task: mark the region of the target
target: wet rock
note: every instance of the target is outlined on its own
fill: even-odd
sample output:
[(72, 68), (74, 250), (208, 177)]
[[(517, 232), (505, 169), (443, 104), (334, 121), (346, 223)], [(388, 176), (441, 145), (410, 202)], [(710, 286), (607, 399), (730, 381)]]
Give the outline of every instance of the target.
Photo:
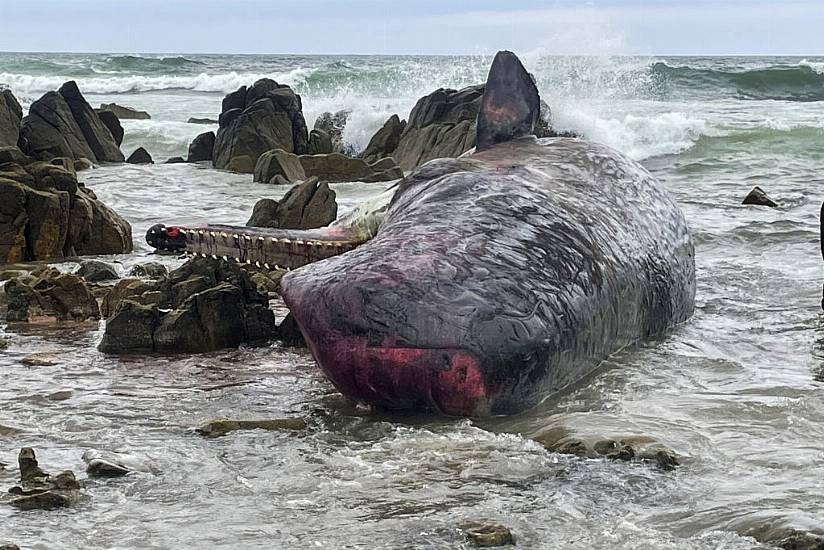
[(390, 117), (379, 131), (370, 139), (369, 144), (360, 156), (368, 163), (372, 163), (392, 155), (399, 145), (400, 138), (406, 126), (406, 121), (401, 121), (397, 114)]
[(87, 474), (91, 477), (101, 477), (105, 478), (122, 477), (134, 473), (156, 473), (156, 469), (151, 465), (136, 457), (126, 454), (111, 452), (106, 452), (95, 450), (88, 450), (83, 453), (82, 458), (87, 465), (86, 470)]
[(769, 197), (764, 190), (757, 186), (755, 186), (741, 203), (744, 205), (753, 205), (764, 206), (773, 208), (778, 207), (778, 204)]
[(335, 192), (329, 188), (327, 183), (319, 183), (316, 178), (310, 178), (304, 182), (291, 188), (279, 202), (269, 199), (263, 199), (256, 204), (251, 217), (246, 225), (254, 227), (265, 227), (285, 229), (312, 229), (326, 226), (337, 218), (337, 206)]
[(78, 255), (123, 253), (132, 251), (131, 227), (128, 223), (98, 200), (92, 191), (79, 185), (74, 171), (48, 162), (34, 162), (23, 166), (9, 163), (0, 167), (0, 263), (42, 260)]
[(218, 121), (213, 119), (207, 118), (198, 118), (192, 117), (187, 120), (187, 123), (194, 124), (203, 124), (205, 125), (218, 124)]
[(824, 536), (802, 531), (782, 525), (778, 525), (768, 524), (760, 526), (747, 528), (738, 530), (740, 535), (752, 537), (760, 543), (785, 550), (824, 550)]
[(249, 174), (254, 172), (255, 162), (251, 156), (247, 155), (243, 155), (230, 158), (232, 159), (223, 167), (228, 171), (239, 173), (245, 173)]
[(58, 390), (60, 391), (50, 393), (50, 394), (46, 395), (46, 399), (50, 401), (65, 401), (71, 399), (73, 396), (73, 391), (69, 390)]
[(678, 456), (675, 452), (663, 445), (653, 438), (642, 436), (631, 436), (611, 438), (592, 436), (578, 436), (565, 427), (554, 427), (543, 431), (532, 438), (550, 451), (562, 454), (570, 454), (590, 458), (604, 458), (623, 461), (636, 460), (654, 465), (665, 471), (674, 470), (680, 463)]
[(8, 301), (7, 322), (77, 321), (95, 320), (100, 317), (97, 301), (84, 281), (75, 275), (61, 272), (53, 268), (46, 268), (30, 279), (24, 278), (10, 279), (4, 287)]
[(7, 147), (16, 148), (18, 144), (20, 128), (23, 115), (22, 108), (17, 100), (10, 90), (0, 90), (0, 147)]
[(306, 347), (306, 343), (300, 328), (295, 319), (294, 315), (290, 311), (278, 327), (278, 337), (285, 346), (292, 347)]
[(262, 272), (254, 273), (251, 276), (252, 281), (254, 282), (260, 292), (268, 294), (271, 296), (275, 295), (279, 292), (280, 284), (280, 280), (286, 272), (282, 270), (276, 270), (266, 273)]
[(157, 262), (149, 262), (142, 264), (138, 264), (132, 267), (128, 276), (152, 279), (159, 279), (164, 277), (168, 274), (168, 270), (166, 266)]
[[(65, 100), (75, 121), (79, 127), (86, 142), (94, 153), (94, 157), (86, 156), (85, 158), (99, 162), (123, 162), (124, 158), (112, 134), (91, 106), (88, 104), (74, 81), (70, 81), (63, 84), (58, 91)], [(80, 158), (76, 156), (70, 158)]]
[(403, 177), (403, 172), (397, 167), (392, 159), (387, 158), (370, 165), (365, 160), (358, 158), (351, 158), (338, 153), (333, 153), (322, 155), (301, 155), (299, 159), (306, 177), (315, 177), (324, 182), (349, 182), (360, 181), (367, 182), (390, 181)]
[(73, 168), (75, 172), (87, 170), (93, 168), (93, 164), (89, 160), (84, 158), (80, 158), (73, 162)]
[(74, 273), (88, 282), (94, 283), (119, 279), (120, 278), (116, 269), (112, 266), (104, 262), (97, 260), (86, 260), (81, 263), (79, 269)]
[(187, 160), (182, 157), (176, 156), (178, 157), (171, 157), (165, 161), (164, 162), (163, 164), (182, 164), (187, 162)]
[(290, 182), (304, 181), (307, 177), (305, 173), (299, 157), (296, 155), (285, 151), (281, 149), (275, 149), (264, 153), (260, 156), (255, 166), (253, 181), (258, 182), (271, 183), (274, 177), (278, 175)]
[(311, 155), (332, 153), (334, 150), (331, 138), (327, 133), (322, 130), (317, 129), (313, 129), (310, 133), (307, 153)]
[(50, 159), (55, 157), (86, 158), (95, 162), (99, 160), (91, 149), (73, 116), (70, 108), (63, 96), (56, 92), (48, 92), (30, 106), (29, 113), (22, 121), (20, 132), (20, 142), (23, 146), (23, 152), (32, 157), (39, 159)]
[(189, 146), (188, 151), (187, 161), (192, 162), (211, 161), (215, 142), (215, 133), (211, 131), (197, 135)]
[(112, 287), (110, 292), (103, 299), (101, 305), (101, 314), (104, 318), (108, 318), (113, 313), (120, 301), (130, 299), (144, 305), (156, 305), (158, 301), (148, 302), (142, 297), (156, 290), (156, 285), (140, 279), (133, 278), (121, 279)]
[(307, 425), (304, 419), (300, 418), (277, 418), (279, 419), (259, 420), (241, 420), (219, 419), (213, 420), (206, 423), (196, 429), (199, 434), (208, 437), (217, 437), (225, 435), (233, 431), (259, 429), (273, 431), (300, 431), (306, 429)]
[[(305, 153), (308, 148), (308, 133), (302, 111), (301, 99), (287, 86), (278, 84), (270, 79), (261, 79), (248, 89), (243, 88), (227, 96), (224, 100), (214, 147), (213, 162), (216, 168), (252, 173), (259, 157), (267, 151), (278, 149), (299, 154)], [(246, 160), (237, 160), (243, 156)]]
[(351, 112), (347, 110), (341, 110), (334, 113), (328, 112), (322, 113), (316, 120), (314, 124), (314, 129), (324, 132), (330, 139), (332, 146), (332, 152), (346, 154), (351, 156), (354, 152), (350, 148), (346, 146), (343, 137), (344, 130)]
[(515, 537), (507, 527), (489, 520), (476, 520), (464, 522), (459, 526), (469, 541), (478, 547), (497, 547), (515, 544)]
[(21, 364), (25, 366), (54, 366), (60, 364), (62, 360), (62, 353), (55, 351), (44, 351), (40, 352), (34, 352), (21, 359)]
[(432, 159), (441, 158), (456, 157), (475, 146), (476, 121), (484, 89), (484, 85), (475, 85), (460, 90), (440, 89), (418, 100), (411, 113), (393, 156), (403, 170), (408, 171)]
[(129, 119), (140, 120), (147, 120), (152, 118), (147, 112), (138, 110), (127, 106), (122, 106), (115, 103), (111, 103), (109, 104), (101, 104), (100, 109), (112, 112), (121, 120)]
[(153, 160), (150, 154), (142, 147), (138, 147), (126, 160), (126, 162), (132, 164), (153, 164)]
[(27, 164), (32, 160), (24, 154), (17, 146), (0, 146), (0, 165), (10, 163), (22, 165)]
[(6, 501), (9, 505), (24, 510), (48, 510), (70, 506), (80, 498), (80, 486), (73, 472), (67, 470), (51, 476), (40, 468), (33, 449), (29, 448), (22, 448), (18, 457), (20, 472), (21, 486), (12, 487), (8, 492), (10, 496)]
[[(243, 343), (256, 343), (269, 340), (275, 333), (274, 314), (268, 308), (268, 295), (261, 293), (249, 274), (236, 264), (204, 258), (194, 258), (153, 286), (152, 290), (120, 300), (110, 317), (99, 349), (107, 353), (127, 353), (137, 351), (149, 351), (179, 353), (196, 353), (237, 346)], [(144, 305), (136, 301), (150, 295), (152, 304)]]
[(120, 122), (120, 120), (114, 112), (107, 110), (96, 110), (97, 114), (101, 121), (109, 130), (115, 142), (118, 146), (122, 145), (125, 132)]
[(17, 545), (9, 543), (4, 543), (6, 544), (0, 544), (0, 550), (20, 550), (20, 549)]

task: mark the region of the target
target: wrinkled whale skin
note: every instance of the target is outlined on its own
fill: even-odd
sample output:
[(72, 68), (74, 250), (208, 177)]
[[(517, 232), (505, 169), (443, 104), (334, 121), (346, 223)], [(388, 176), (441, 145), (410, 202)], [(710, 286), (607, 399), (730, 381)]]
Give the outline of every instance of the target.
[(376, 237), (350, 252), (289, 272), (282, 280), (282, 293), (321, 368), (344, 396), (390, 409), (431, 408), (448, 415), (477, 416), (519, 413), (591, 372), (606, 357), (625, 346), (658, 334), (693, 314), (695, 287), (694, 249), (684, 215), (668, 192), (640, 165), (608, 147), (576, 139), (527, 137), (497, 144), (461, 158), (431, 161), (402, 181)]

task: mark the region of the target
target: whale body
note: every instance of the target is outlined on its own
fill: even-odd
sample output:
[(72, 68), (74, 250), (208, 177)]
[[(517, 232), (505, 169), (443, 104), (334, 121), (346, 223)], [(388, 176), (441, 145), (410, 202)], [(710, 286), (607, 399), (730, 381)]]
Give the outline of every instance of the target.
[(608, 147), (576, 139), (524, 137), (495, 144), (462, 158), (429, 162), (401, 182), (376, 237), (354, 250), (290, 272), (282, 279), (282, 293), (322, 370), (345, 396), (388, 408), (431, 408), (450, 415), (477, 416), (518, 413), (588, 374), (606, 357), (627, 345), (658, 334), (687, 319), (693, 313), (695, 288), (694, 249), (685, 217), (669, 193), (640, 165)]

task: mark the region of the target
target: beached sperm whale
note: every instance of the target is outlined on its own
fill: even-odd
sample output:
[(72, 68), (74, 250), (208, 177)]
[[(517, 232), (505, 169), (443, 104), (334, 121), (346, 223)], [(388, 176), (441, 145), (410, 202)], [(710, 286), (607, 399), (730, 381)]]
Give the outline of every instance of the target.
[[(532, 80), (513, 53), (500, 52), (493, 63), (479, 115), (476, 151), (458, 158), (428, 162), (399, 182), (375, 236), (358, 247), (348, 237), (355, 233), (343, 226), (312, 232), (277, 232), (248, 235), (249, 241), (277, 239), (270, 253), (286, 259), (285, 238), (304, 255), (330, 253), (327, 258), (285, 274), (280, 290), (321, 368), (344, 395), (383, 407), (435, 409), (447, 414), (472, 416), (518, 413), (590, 373), (601, 361), (622, 347), (662, 332), (692, 315), (695, 289), (693, 245), (683, 213), (665, 189), (643, 167), (605, 146), (574, 139), (535, 139), (531, 134), (538, 112), (538, 93)], [(237, 236), (245, 243), (248, 229), (224, 227), (220, 230), (195, 229), (191, 251), (241, 257), (230, 246)], [(347, 252), (332, 255), (335, 241)], [(229, 244), (203, 246), (201, 230), (209, 242)]]

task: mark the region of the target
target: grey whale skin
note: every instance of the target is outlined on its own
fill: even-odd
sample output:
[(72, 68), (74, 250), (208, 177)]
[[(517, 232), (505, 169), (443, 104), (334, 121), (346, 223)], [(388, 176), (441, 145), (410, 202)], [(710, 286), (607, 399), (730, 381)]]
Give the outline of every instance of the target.
[(449, 415), (478, 416), (519, 413), (591, 372), (603, 359), (623, 347), (662, 332), (692, 315), (695, 295), (694, 250), (685, 217), (671, 196), (644, 168), (608, 147), (575, 139), (524, 137), (493, 145), (459, 159), (431, 161), (402, 181), (376, 237), (354, 250), (288, 273), (282, 280), (282, 294), (323, 371), (344, 395), (386, 408), (432, 408)]

